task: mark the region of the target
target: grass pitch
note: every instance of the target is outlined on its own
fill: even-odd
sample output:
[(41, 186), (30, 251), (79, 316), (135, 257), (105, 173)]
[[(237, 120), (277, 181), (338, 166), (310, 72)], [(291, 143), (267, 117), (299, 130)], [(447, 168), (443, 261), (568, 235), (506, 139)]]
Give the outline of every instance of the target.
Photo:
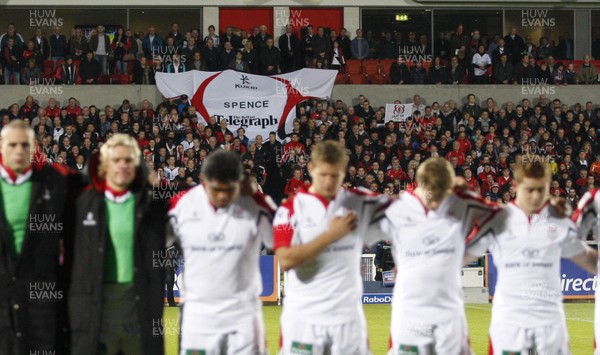
[[(566, 303), (565, 308), (570, 339), (572, 355), (590, 355), (593, 351), (593, 337), (594, 303)], [(391, 305), (364, 305), (371, 347), (373, 355), (386, 355), (389, 339), (389, 329), (391, 313)], [(484, 355), (488, 353), (488, 331), (491, 314), (491, 304), (474, 304), (465, 306), (467, 316), (472, 347), (475, 354)], [(273, 355), (277, 354), (279, 339), (279, 319), (281, 312), (281, 306), (267, 306), (263, 308), (269, 354)], [(177, 329), (165, 329), (165, 343), (167, 355), (177, 355), (178, 345)], [(165, 307), (165, 327), (175, 327), (179, 320), (179, 307)]]

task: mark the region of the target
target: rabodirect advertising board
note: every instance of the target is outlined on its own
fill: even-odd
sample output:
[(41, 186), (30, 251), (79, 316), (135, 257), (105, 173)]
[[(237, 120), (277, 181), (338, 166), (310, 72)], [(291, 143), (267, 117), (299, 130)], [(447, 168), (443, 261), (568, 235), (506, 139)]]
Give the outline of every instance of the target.
[[(594, 299), (594, 294), (597, 287), (598, 277), (588, 273), (569, 260), (565, 259), (561, 259), (561, 270), (559, 275), (564, 299)], [(495, 293), (495, 289), (497, 278), (497, 270), (493, 262), (493, 256), (490, 254), (486, 256), (486, 274), (487, 284), (489, 288), (490, 300)]]
[[(566, 259), (561, 259), (560, 281), (564, 298), (568, 300), (571, 299), (594, 299), (594, 295), (598, 284), (598, 277), (588, 273), (572, 262)], [(486, 283), (489, 288), (490, 299), (492, 299), (495, 293), (495, 289), (497, 278), (497, 270), (493, 262), (493, 256), (490, 254), (486, 256)], [(392, 302), (394, 296), (390, 293), (363, 293), (362, 298), (362, 304), (387, 304)], [(541, 284), (530, 290), (530, 292), (543, 292), (543, 285)], [(384, 279), (385, 283), (393, 283), (392, 275), (384, 275)], [(387, 281), (385, 276), (388, 276)]]
[(393, 294), (389, 293), (366, 293), (362, 295), (362, 304), (388, 304), (392, 303), (393, 298)]

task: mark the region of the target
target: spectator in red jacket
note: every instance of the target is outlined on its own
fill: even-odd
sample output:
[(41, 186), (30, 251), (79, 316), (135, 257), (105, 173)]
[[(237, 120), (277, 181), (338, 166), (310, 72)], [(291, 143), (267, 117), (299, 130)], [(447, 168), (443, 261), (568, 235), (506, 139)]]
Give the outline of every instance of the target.
[(575, 182), (576, 185), (581, 188), (582, 187), (583, 187), (587, 184), (588, 172), (586, 169), (580, 169), (579, 172), (579, 177)]
[(36, 103), (32, 96), (27, 96), (25, 102), (21, 107), (19, 111), (19, 114), (21, 118), (27, 118), (32, 119), (36, 116), (38, 108), (39, 108), (38, 104)]
[(559, 182), (558, 180), (553, 180), (551, 183), (550, 191), (550, 195), (560, 197), (565, 197), (566, 195), (566, 191), (562, 188), (560, 187)]
[[(502, 171), (502, 177), (501, 175), (498, 179), (498, 183), (500, 187), (504, 190), (505, 189), (507, 190), (510, 185), (511, 181), (512, 183), (512, 178), (510, 175), (510, 169), (506, 168), (505, 167)], [(506, 184), (506, 189), (505, 187)]]
[(495, 185), (499, 187), (499, 186), (494, 180), (494, 179), (493, 175), (487, 173), (486, 178), (481, 185), (481, 194), (484, 194), (492, 191), (492, 187)]
[(487, 175), (491, 175), (494, 180), (495, 178), (495, 174), (492, 170), (491, 164), (487, 163), (483, 165), (483, 170), (482, 172), (478, 174), (478, 179), (483, 182), (487, 180)]
[(291, 141), (286, 144), (285, 145), (283, 149), (283, 155), (285, 158), (290, 150), (294, 150), (296, 154), (296, 155), (305, 154), (306, 154), (306, 149), (305, 145), (301, 142), (300, 141), (300, 137), (298, 133), (295, 132), (290, 135)]
[(471, 150), (472, 146), (468, 139), (467, 140), (466, 132), (461, 130), (458, 134), (456, 141), (460, 142), (460, 151), (464, 154), (466, 154)]
[(233, 138), (233, 133), (227, 128), (228, 126), (228, 120), (226, 119), (222, 119), (219, 124), (219, 128), (215, 129), (214, 134), (219, 144), (223, 144), (225, 141), (225, 137), (229, 134), (231, 134)]
[(457, 166), (461, 166), (464, 164), (465, 160), (465, 156), (463, 152), (461, 150), (461, 144), (456, 139), (453, 143), (453, 149), (446, 155), (446, 159), (450, 162), (453, 157), (457, 157)]
[(294, 169), (292, 178), (289, 179), (286, 184), (285, 187), (284, 193), (289, 197), (297, 193), (299, 189), (303, 186), (304, 186), (304, 179), (303, 175), (302, 170), (299, 166), (295, 166)]
[(48, 100), (48, 104), (45, 109), (46, 110), (46, 114), (51, 118), (55, 117), (60, 116), (60, 111), (61, 111), (60, 107), (56, 104), (56, 100), (55, 98), (51, 98)]
[(77, 116), (81, 114), (81, 108), (77, 105), (77, 101), (74, 97), (70, 97), (68, 102), (69, 104), (63, 109), (67, 109), (68, 115), (74, 118)]
[(230, 145), (229, 150), (233, 151), (241, 155), (245, 154), (247, 151), (247, 150), (246, 146), (242, 144), (240, 139), (239, 137), (235, 137), (234, 139), (233, 137), (233, 143)]
[(396, 179), (405, 180), (407, 177), (400, 164), (400, 161), (398, 157), (394, 156), (391, 161), (391, 166), (389, 170), (388, 169), (385, 175), (388, 180), (389, 181), (393, 181)]
[(428, 106), (425, 108), (425, 112), (417, 116), (415, 112), (415, 116), (414, 120), (420, 125), (421, 130), (429, 131), (434, 128), (436, 117), (431, 114), (431, 108), (432, 107)]
[(471, 170), (467, 168), (464, 168), (464, 172), (463, 175), (467, 184), (469, 190), (474, 191), (475, 191), (479, 188), (479, 184), (475, 178), (473, 178), (473, 174)]

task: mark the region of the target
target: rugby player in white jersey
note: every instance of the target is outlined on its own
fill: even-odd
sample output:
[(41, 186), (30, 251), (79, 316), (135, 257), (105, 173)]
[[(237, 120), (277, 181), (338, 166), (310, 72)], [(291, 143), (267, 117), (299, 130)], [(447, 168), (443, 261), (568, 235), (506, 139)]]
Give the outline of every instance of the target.
[(463, 263), (467, 236), (477, 223), (481, 223), (498, 212), (498, 207), (489, 205), (469, 192), (454, 193), (455, 172), (449, 162), (442, 158), (429, 158), (419, 166), (416, 176), (418, 187), (411, 193), (403, 193), (387, 210), (380, 226), (392, 242), (394, 259), (397, 270), (392, 307), (391, 338), (389, 355), (411, 354), (428, 355), (440, 354), (459, 355), (471, 353), (464, 310), (462, 285), (460, 273)]
[(243, 168), (238, 155), (232, 152), (220, 150), (210, 154), (203, 164), (201, 172), (202, 184), (193, 188), (173, 202), (169, 213), (171, 229), (182, 251), (185, 263), (179, 285), (183, 294), (180, 354), (230, 355), (261, 355), (266, 354), (261, 302), (259, 298), (261, 291), (261, 281), (259, 262), (261, 242), (268, 247), (272, 247), (272, 215), (274, 211), (263, 194), (240, 195)]
[[(576, 223), (580, 230), (580, 234), (584, 240), (592, 229), (597, 240), (600, 233), (600, 223), (598, 223), (598, 217), (600, 209), (600, 189), (595, 189), (585, 193), (579, 202), (576, 210), (573, 214), (572, 219)], [(595, 331), (594, 342), (594, 355), (600, 355), (600, 350), (598, 350), (598, 344), (600, 344), (600, 307), (598, 304), (598, 289), (596, 289), (595, 296), (596, 300), (595, 313), (595, 322), (594, 327)]]
[(325, 141), (314, 146), (308, 168), (313, 183), (310, 187), (301, 190), (278, 209), (274, 221), (274, 247), (282, 268), (287, 271), (287, 282), (281, 324), (280, 354), (343, 355), (359, 355), (370, 354), (363, 308), (361, 303), (362, 283), (360, 272), (360, 262), (363, 246), (374, 243), (381, 239), (381, 233), (371, 233), (368, 228), (379, 224), (374, 222), (383, 216), (384, 211), (390, 201), (388, 197), (382, 195), (376, 196), (361, 190), (342, 189), (348, 159), (343, 146), (339, 142)]
[(527, 354), (533, 350), (540, 354), (565, 355), (570, 354), (560, 279), (560, 258), (567, 258), (589, 272), (596, 272), (597, 252), (590, 248), (581, 240), (575, 224), (568, 218), (556, 212), (548, 203), (550, 182), (552, 175), (550, 166), (541, 156), (523, 155), (516, 165), (513, 183), (516, 190), (516, 199), (480, 228), (479, 232), (468, 247), (466, 261), (474, 259), (488, 250), (492, 253), (498, 275), (492, 310), (492, 318), (490, 328), (490, 354)]

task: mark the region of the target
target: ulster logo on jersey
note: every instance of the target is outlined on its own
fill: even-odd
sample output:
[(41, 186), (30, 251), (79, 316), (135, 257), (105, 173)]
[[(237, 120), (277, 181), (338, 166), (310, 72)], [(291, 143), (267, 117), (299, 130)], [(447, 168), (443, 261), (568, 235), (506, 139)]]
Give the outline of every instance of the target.
[(539, 251), (540, 250), (531, 248), (527, 248), (523, 250), (523, 255), (529, 258), (534, 258), (538, 256), (539, 256)]
[(431, 236), (427, 236), (422, 240), (424, 245), (432, 245), (438, 242), (440, 238), (439, 237)]
[(208, 239), (213, 242), (219, 242), (224, 240), (225, 238), (225, 237), (224, 233), (220, 232), (212, 232), (208, 234)]
[(86, 226), (96, 226), (97, 224), (97, 223), (92, 212), (88, 212), (86, 218), (83, 222), (83, 225)]

